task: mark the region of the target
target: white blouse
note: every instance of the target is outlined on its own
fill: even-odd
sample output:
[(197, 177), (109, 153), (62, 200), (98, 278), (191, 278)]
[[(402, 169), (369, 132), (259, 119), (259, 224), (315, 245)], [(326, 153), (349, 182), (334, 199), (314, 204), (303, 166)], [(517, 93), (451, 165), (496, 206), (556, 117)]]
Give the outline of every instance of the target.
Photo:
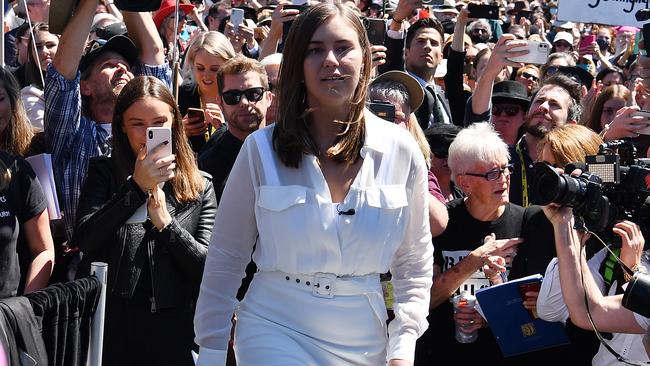
[(362, 166), (340, 206), (342, 210), (355, 209), (355, 215), (335, 215), (329, 189), (315, 156), (305, 154), (298, 169), (285, 166), (273, 150), (271, 140), (273, 125), (257, 131), (247, 138), (229, 176), (216, 216), (195, 316), (196, 340), (201, 349), (197, 365), (223, 365), (231, 327), (231, 317), (237, 303), (235, 296), (257, 239), (257, 245), (253, 258), (260, 271), (280, 271), (297, 274), (332, 273), (341, 276), (356, 276), (391, 271), (395, 300), (394, 308), (395, 318), (389, 325), (388, 359), (396, 358), (413, 360), (416, 339), (426, 330), (432, 274), (432, 246), (428, 217), (427, 170), (423, 156), (411, 135), (399, 126), (384, 121), (365, 110), (366, 131), (364, 145), (361, 150)]

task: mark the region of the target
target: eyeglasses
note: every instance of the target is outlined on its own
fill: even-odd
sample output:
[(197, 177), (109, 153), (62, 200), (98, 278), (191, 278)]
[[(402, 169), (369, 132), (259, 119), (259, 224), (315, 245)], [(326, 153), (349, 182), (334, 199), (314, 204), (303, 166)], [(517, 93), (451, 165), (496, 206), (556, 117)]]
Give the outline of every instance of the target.
[(274, 92), (275, 88), (276, 90), (277, 85), (273, 83), (269, 82), (268, 84), (269, 88), (268, 90), (271, 92)]
[(485, 29), (476, 28), (472, 30), (472, 33), (486, 33), (487, 35), (488, 31), (489, 30)]
[(224, 102), (228, 105), (235, 105), (239, 104), (243, 94), (250, 103), (255, 103), (261, 100), (264, 94), (265, 89), (262, 87), (254, 87), (244, 90), (232, 90), (226, 91), (222, 93), (222, 98)]
[(488, 181), (494, 181), (500, 178), (502, 174), (506, 173), (507, 170), (509, 176), (510, 172), (512, 172), (513, 166), (512, 164), (511, 164), (507, 164), (507, 165), (501, 168), (495, 168), (483, 174), (475, 173), (465, 173), (464, 175), (470, 176), (481, 177), (487, 180)]
[(512, 117), (516, 116), (519, 112), (520, 111), (520, 107), (515, 105), (493, 105), (492, 108), (492, 115), (497, 116), (502, 115), (500, 114), (505, 113), (507, 116)]
[(532, 80), (536, 82), (540, 81), (538, 80), (540, 79), (536, 76), (526, 72), (522, 72), (521, 76), (527, 79)]

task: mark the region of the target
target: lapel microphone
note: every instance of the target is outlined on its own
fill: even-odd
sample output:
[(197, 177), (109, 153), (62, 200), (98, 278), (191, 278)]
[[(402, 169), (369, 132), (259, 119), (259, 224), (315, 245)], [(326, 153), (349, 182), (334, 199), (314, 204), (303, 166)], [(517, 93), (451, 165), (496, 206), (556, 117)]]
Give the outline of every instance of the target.
[(355, 215), (356, 211), (354, 208), (351, 208), (347, 210), (341, 210), (340, 207), (341, 203), (339, 203), (336, 207), (336, 209), (338, 213), (338, 215), (343, 215), (350, 216)]

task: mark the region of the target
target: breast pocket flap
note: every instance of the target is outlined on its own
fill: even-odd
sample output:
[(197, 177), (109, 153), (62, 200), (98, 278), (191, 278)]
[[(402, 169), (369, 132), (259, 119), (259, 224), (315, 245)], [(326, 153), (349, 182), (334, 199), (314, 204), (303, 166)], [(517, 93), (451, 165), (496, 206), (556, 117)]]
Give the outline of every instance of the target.
[(372, 207), (394, 209), (404, 207), (408, 205), (408, 201), (405, 187), (402, 185), (387, 185), (383, 186), (371, 187), (366, 189), (366, 198), (368, 205)]
[(299, 186), (260, 186), (259, 194), (257, 204), (261, 207), (265, 209), (278, 212), (283, 211), (295, 205), (306, 203), (306, 188)]

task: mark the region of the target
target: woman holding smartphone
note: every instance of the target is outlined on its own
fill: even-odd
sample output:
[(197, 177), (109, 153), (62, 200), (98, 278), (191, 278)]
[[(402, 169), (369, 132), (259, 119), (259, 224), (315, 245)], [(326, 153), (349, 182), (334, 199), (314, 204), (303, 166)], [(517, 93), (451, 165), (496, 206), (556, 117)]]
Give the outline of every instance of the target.
[[(183, 120), (183, 126), (194, 151), (198, 153), (201, 149), (210, 135), (225, 121), (221, 110), (217, 103), (218, 92), (216, 74), (222, 64), (226, 61), (235, 56), (235, 51), (227, 38), (223, 34), (211, 31), (198, 34), (191, 44), (187, 53), (185, 66), (191, 77), (179, 87), (178, 104)], [(197, 109), (203, 110), (203, 113), (192, 113)]]
[[(117, 98), (113, 120), (112, 155), (91, 160), (87, 179), (81, 194), (78, 212), (80, 219), (73, 239), (83, 251), (85, 262), (99, 261), (108, 262), (108, 283), (104, 357), (104, 365), (194, 365), (190, 352), (193, 345), (192, 319), (196, 293), (198, 289), (216, 209), (216, 201), (211, 181), (198, 170), (190, 147), (181, 124), (181, 118), (172, 95), (164, 84), (152, 77), (137, 77), (127, 84)], [(149, 151), (146, 146), (149, 127), (171, 128), (171, 138)], [(128, 224), (129, 219), (141, 205), (146, 205), (149, 219), (143, 223)], [(166, 144), (172, 144), (173, 155), (164, 156)]]
[[(310, 7), (296, 18), (287, 39), (283, 57), (277, 123), (252, 134), (245, 142), (227, 182), (216, 220), (198, 302), (195, 328), (201, 349), (197, 365), (224, 365), (231, 328), (231, 319), (236, 306), (235, 296), (255, 243), (254, 259), (259, 268), (243, 301), (238, 307), (234, 346), (237, 363), (243, 365), (382, 365), (412, 365), (415, 341), (426, 329), (432, 271), (432, 249), (427, 210), (427, 170), (423, 155), (408, 132), (396, 125), (384, 122), (364, 108), (372, 64), (368, 41), (362, 22), (347, 5), (321, 3)], [(386, 330), (387, 315), (378, 275), (391, 269), (395, 300), (395, 317)]]

